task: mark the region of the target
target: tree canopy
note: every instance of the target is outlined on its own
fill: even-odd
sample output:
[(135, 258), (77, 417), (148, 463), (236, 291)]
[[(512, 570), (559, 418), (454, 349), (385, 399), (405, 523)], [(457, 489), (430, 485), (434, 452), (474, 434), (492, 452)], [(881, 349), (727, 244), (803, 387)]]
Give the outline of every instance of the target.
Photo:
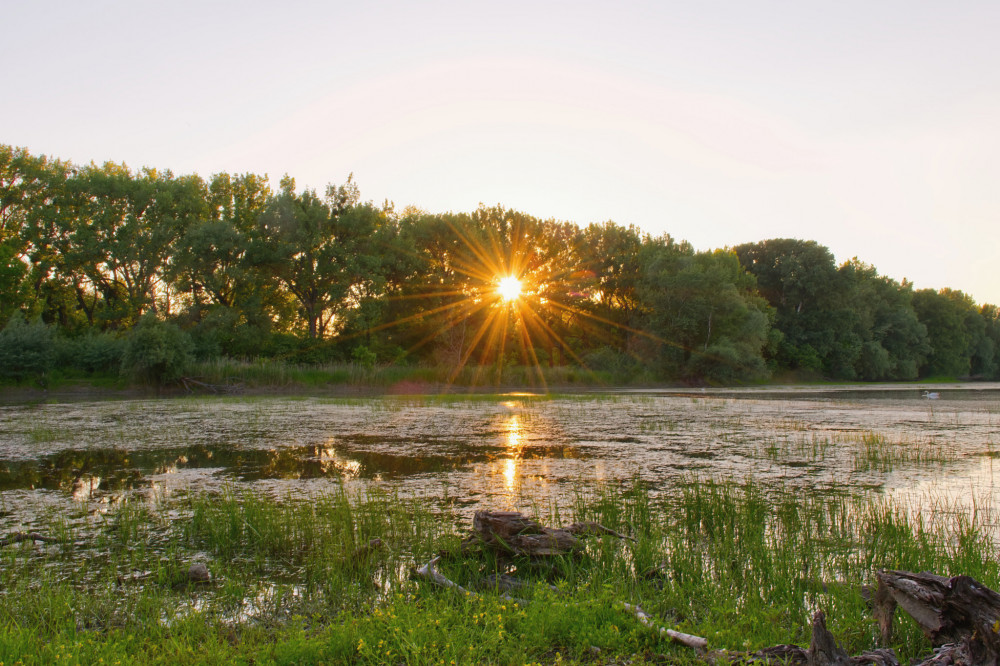
[[(583, 227), (497, 206), (461, 213), (431, 213), (364, 201), (352, 176), (322, 192), (299, 190), (287, 175), (273, 191), (266, 175), (218, 173), (208, 178), (111, 163), (80, 166), (0, 145), (0, 375), (19, 379), (31, 368), (50, 368), (57, 340), (76, 346), (57, 360), (93, 370), (114, 367), (162, 379), (176, 376), (184, 358), (275, 357), (294, 362), (354, 361), (434, 365), (457, 369), (467, 365), (579, 366), (625, 378), (642, 374), (652, 380), (723, 383), (753, 381), (779, 375), (873, 381), (941, 377), (1000, 378), (1000, 315), (995, 305), (981, 305), (959, 291), (921, 289), (885, 276), (856, 258), (838, 265), (829, 250), (811, 239), (773, 239), (702, 252), (667, 235), (656, 237), (610, 221)], [(502, 278), (520, 279), (523, 291), (513, 299), (500, 298), (496, 287)]]

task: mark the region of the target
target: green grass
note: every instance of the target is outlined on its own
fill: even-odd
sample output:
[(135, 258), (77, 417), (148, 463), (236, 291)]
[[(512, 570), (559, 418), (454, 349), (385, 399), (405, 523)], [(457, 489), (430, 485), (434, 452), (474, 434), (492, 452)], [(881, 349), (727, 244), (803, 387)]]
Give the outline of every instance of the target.
[(241, 361), (229, 359), (217, 359), (196, 364), (189, 369), (187, 375), (208, 383), (220, 385), (240, 383), (252, 387), (293, 387), (316, 388), (330, 385), (381, 388), (395, 387), (400, 390), (420, 390), (430, 386), (482, 387), (515, 386), (543, 388), (551, 386), (588, 386), (643, 385), (652, 383), (649, 376), (627, 376), (606, 372), (597, 372), (575, 366), (542, 367), (524, 366), (506, 366), (502, 367), (467, 365), (455, 373), (452, 368), (441, 366), (381, 365), (371, 367), (356, 363), (345, 363), (318, 365), (298, 365), (276, 360)]
[[(419, 664), (600, 662), (607, 659), (698, 664), (694, 652), (661, 639), (622, 609), (621, 602), (637, 603), (666, 626), (707, 637), (712, 648), (749, 651), (780, 643), (808, 644), (811, 613), (825, 609), (830, 628), (852, 655), (873, 647), (874, 624), (859, 591), (882, 568), (929, 570), (945, 575), (968, 574), (995, 589), (999, 584), (996, 520), (983, 512), (961, 520), (924, 524), (888, 500), (842, 496), (808, 496), (776, 488), (692, 479), (670, 498), (657, 498), (638, 482), (609, 486), (539, 518), (548, 525), (591, 519), (636, 537), (636, 542), (591, 538), (582, 557), (556, 557), (543, 564), (516, 560), (516, 575), (531, 584), (517, 603), (487, 591), (471, 598), (410, 579), (410, 568), (445, 550), (440, 571), (465, 587), (505, 567), (492, 554), (462, 555), (458, 544), (467, 527), (419, 502), (376, 491), (353, 495), (340, 492), (307, 501), (277, 500), (247, 491), (197, 495), (169, 507), (130, 500), (100, 519), (52, 516), (43, 530), (60, 538), (59, 544), (19, 544), (0, 549), (0, 660), (3, 664), (316, 663)], [(930, 649), (912, 621), (899, 617), (893, 645), (903, 662)], [(214, 578), (210, 585), (190, 584), (186, 574), (191, 562), (206, 562)], [(378, 536), (385, 545), (366, 558), (356, 556), (357, 549)]]
[(861, 445), (854, 453), (853, 467), (855, 471), (876, 471), (884, 473), (893, 471), (897, 466), (909, 464), (926, 467), (935, 464), (943, 464), (956, 459), (956, 455), (937, 445), (900, 442), (893, 442), (880, 433), (868, 432), (853, 439)]

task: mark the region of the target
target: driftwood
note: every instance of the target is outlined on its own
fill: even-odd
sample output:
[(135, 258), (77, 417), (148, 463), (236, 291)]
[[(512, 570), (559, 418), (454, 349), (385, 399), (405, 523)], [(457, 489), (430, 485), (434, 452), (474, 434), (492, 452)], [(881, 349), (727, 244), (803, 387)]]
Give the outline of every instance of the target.
[(519, 512), (507, 511), (476, 511), (473, 520), (473, 535), (462, 545), (466, 547), (478, 543), (504, 553), (532, 557), (545, 557), (574, 554), (582, 550), (583, 544), (579, 537), (601, 535), (610, 535), (618, 538), (635, 540), (630, 537), (592, 521), (575, 523), (565, 528), (546, 527)]
[(934, 664), (1000, 664), (1000, 595), (969, 576), (944, 577), (925, 572), (917, 573), (890, 570), (877, 573), (878, 586), (874, 602), (874, 612), (884, 645), (891, 640), (893, 615), (897, 605), (911, 615), (936, 649), (935, 653), (922, 663), (929, 665)]
[(675, 642), (681, 644), (699, 651), (703, 651), (707, 649), (708, 644), (705, 638), (677, 631), (663, 627), (657, 628), (656, 624), (651, 616), (644, 612), (640, 606), (626, 603), (623, 603), (624, 608), (635, 616), (642, 624), (655, 631), (658, 630), (659, 635), (669, 638)]
[(35, 532), (28, 533), (20, 532), (15, 532), (1, 539), (0, 540), (0, 548), (14, 543), (18, 543), (29, 540), (34, 541), (39, 541), (47, 543), (55, 543), (59, 540), (53, 537), (48, 537)]
[[(879, 572), (872, 607), (883, 645), (891, 641), (893, 617), (897, 606), (910, 614), (936, 649), (930, 654), (914, 666), (987, 666), (1000, 664), (1000, 595), (969, 576), (944, 577), (926, 572), (918, 573), (891, 570)], [(793, 645), (776, 646), (733, 660), (744, 663), (795, 664), (807, 666), (894, 666), (900, 664), (891, 649), (879, 649), (850, 658), (826, 628), (823, 613), (817, 613), (813, 621), (813, 637), (809, 651)]]
[(434, 583), (442, 587), (447, 588), (468, 596), (479, 596), (452, 581), (436, 570), (436, 564), (441, 557), (435, 557), (426, 564), (412, 571), (416, 576)]

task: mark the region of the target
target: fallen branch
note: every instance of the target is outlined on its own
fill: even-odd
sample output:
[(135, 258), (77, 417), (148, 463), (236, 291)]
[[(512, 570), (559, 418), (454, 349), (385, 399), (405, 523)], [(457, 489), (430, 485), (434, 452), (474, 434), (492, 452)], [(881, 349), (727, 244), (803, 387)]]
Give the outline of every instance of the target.
[(657, 627), (652, 617), (643, 611), (639, 606), (623, 602), (623, 607), (632, 614), (644, 625), (655, 631), (657, 630), (661, 636), (665, 636), (678, 643), (699, 651), (706, 651), (708, 644), (707, 639), (697, 636), (680, 632), (664, 627)]
[[(939, 649), (924, 664), (960, 663), (993, 664), (1000, 662), (1000, 594), (968, 576), (941, 577), (927, 572), (920, 573), (886, 570), (877, 573), (878, 586), (874, 602), (874, 614), (880, 629), (883, 645), (891, 641), (893, 616), (896, 606), (900, 607), (913, 617), (933, 646)], [(964, 658), (965, 662), (946, 660)]]
[(825, 624), (825, 615), (821, 610), (813, 615), (812, 626), (811, 646), (807, 649), (794, 645), (780, 645), (763, 649), (748, 655), (728, 655), (731, 662), (745, 664), (772, 664), (810, 666), (901, 666), (892, 649), (880, 649), (863, 653), (852, 658), (838, 643)]
[(435, 566), (440, 557), (439, 555), (428, 562), (428, 563), (414, 570), (419, 577), (434, 583), (442, 587), (456, 591), (469, 596), (479, 596), (452, 581), (437, 571)]
[(53, 537), (48, 537), (35, 532), (27, 533), (21, 532), (17, 532), (11, 534), (4, 538), (0, 539), (0, 548), (14, 543), (18, 543), (29, 540), (34, 541), (39, 541), (47, 543), (54, 543), (59, 541)]

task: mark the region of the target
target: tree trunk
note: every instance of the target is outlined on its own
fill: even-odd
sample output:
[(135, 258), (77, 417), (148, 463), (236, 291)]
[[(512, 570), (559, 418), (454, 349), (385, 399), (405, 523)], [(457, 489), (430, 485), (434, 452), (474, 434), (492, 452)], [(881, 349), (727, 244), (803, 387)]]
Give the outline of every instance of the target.
[(1000, 595), (969, 576), (944, 577), (924, 572), (882, 571), (877, 574), (878, 587), (874, 603), (874, 613), (880, 629), (883, 645), (891, 641), (893, 615), (897, 605), (911, 615), (934, 646), (943, 648), (925, 663), (944, 663), (945, 653), (955, 660), (960, 654), (972, 664), (995, 664), (1000, 662)]

